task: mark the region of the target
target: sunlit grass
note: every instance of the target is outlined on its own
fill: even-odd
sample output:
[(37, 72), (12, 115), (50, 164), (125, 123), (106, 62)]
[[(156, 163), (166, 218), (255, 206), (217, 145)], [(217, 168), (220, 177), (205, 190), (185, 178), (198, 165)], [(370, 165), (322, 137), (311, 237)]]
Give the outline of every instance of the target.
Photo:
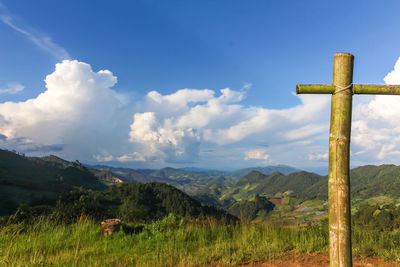
[[(295, 229), (262, 223), (258, 224), (225, 225), (215, 221), (201, 222), (190, 222), (174, 216), (170, 216), (161, 221), (146, 225), (140, 234), (127, 234), (121, 231), (111, 236), (102, 237), (99, 224), (92, 221), (83, 219), (73, 225), (56, 225), (44, 219), (40, 220), (35, 225), (25, 226), (21, 224), (8, 225), (0, 229), (0, 266), (180, 266), (207, 266), (212, 265), (231, 266), (243, 263), (258, 262), (263, 262), (300, 253), (308, 254), (313, 253), (328, 253), (328, 236), (327, 229), (317, 226)], [(355, 254), (367, 256), (380, 256), (390, 260), (400, 257), (400, 233), (366, 232), (354, 228), (353, 245)]]

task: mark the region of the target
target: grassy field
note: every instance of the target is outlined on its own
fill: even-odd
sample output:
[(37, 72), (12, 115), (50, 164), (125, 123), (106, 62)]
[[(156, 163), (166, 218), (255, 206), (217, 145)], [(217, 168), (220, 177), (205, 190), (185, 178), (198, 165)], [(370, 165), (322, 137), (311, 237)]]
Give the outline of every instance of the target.
[[(55, 225), (46, 220), (39, 220), (35, 225), (25, 226), (21, 224), (7, 225), (0, 229), (0, 266), (207, 266), (211, 265), (228, 266), (233, 266), (244, 263), (263, 262), (303, 254), (328, 253), (328, 232), (326, 226), (314, 226), (296, 229), (265, 224), (224, 225), (214, 221), (202, 222), (192, 222), (173, 216), (169, 216), (164, 219), (144, 226), (142, 232), (135, 234), (127, 234), (123, 230), (111, 236), (103, 237), (100, 233), (100, 224), (87, 220), (83, 220), (71, 225)], [(387, 261), (394, 261), (400, 257), (400, 233), (378, 232), (369, 232), (353, 229), (353, 245), (354, 255), (383, 257)], [(133, 226), (128, 225), (125, 230), (134, 230)]]

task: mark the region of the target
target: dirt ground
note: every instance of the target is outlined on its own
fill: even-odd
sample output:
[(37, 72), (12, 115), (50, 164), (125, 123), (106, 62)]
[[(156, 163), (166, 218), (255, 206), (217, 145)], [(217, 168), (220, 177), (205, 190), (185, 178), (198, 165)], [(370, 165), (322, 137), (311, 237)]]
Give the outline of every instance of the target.
[[(252, 263), (241, 265), (239, 266), (246, 267), (325, 267), (325, 266), (329, 267), (329, 255), (296, 255), (298, 256), (289, 257), (284, 260), (276, 260), (266, 263)], [(396, 267), (400, 266), (400, 259), (397, 264), (395, 263), (390, 263), (386, 262), (381, 258), (353, 258), (353, 267), (392, 267), (396, 266)]]

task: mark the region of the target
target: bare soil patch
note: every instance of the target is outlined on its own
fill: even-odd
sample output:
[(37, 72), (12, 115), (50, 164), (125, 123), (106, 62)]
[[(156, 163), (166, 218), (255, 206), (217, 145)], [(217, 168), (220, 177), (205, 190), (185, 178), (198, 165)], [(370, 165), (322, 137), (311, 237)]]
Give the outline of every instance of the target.
[[(316, 254), (318, 255), (298, 255), (288, 256), (287, 258), (279, 260), (274, 260), (269, 262), (259, 263), (251, 263), (239, 265), (242, 267), (329, 267), (329, 255)], [(353, 259), (353, 266), (356, 267), (396, 267), (400, 266), (400, 261), (398, 264), (394, 263), (385, 262), (382, 258), (362, 258), (358, 257)]]
[(269, 201), (276, 205), (280, 205), (284, 204), (285, 198), (268, 198), (268, 202)]

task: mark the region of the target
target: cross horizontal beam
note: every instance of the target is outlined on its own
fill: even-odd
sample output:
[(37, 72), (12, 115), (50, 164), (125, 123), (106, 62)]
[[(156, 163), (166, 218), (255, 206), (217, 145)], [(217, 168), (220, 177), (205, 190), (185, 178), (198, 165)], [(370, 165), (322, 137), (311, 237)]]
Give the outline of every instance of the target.
[[(355, 94), (368, 94), (389, 95), (400, 95), (400, 85), (370, 85), (352, 84), (352, 92)], [(320, 84), (298, 84), (296, 87), (296, 94), (333, 94), (336, 90), (334, 85), (330, 84), (326, 85)]]

